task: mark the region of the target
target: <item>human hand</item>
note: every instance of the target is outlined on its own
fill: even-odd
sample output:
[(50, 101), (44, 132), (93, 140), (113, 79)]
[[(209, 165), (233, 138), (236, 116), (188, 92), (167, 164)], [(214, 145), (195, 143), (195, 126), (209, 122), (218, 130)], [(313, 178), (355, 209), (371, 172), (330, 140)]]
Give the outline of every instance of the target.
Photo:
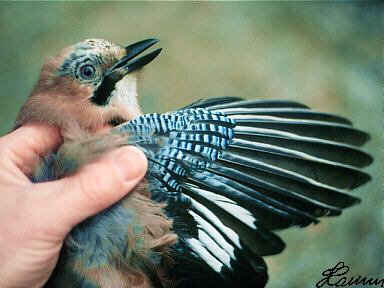
[(38, 158), (57, 147), (62, 141), (58, 129), (41, 126), (32, 126), (28, 125), (20, 128), (10, 134), (0, 138), (0, 287), (41, 287), (48, 279), (56, 265), (61, 247), (66, 236), (75, 225), (90, 216), (108, 207), (120, 199), (136, 186), (145, 174), (147, 167), (147, 161), (144, 155), (138, 148), (132, 147), (120, 148), (110, 152), (104, 157), (83, 167), (75, 174), (57, 181), (33, 184), (27, 177)]

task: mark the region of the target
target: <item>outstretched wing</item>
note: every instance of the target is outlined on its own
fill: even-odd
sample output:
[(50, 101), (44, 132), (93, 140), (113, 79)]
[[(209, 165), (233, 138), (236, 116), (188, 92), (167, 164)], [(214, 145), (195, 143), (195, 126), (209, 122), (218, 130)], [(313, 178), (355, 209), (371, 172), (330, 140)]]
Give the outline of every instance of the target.
[[(353, 127), (350, 121), (339, 116), (313, 111), (301, 104), (290, 101), (244, 101), (235, 97), (223, 97), (194, 103), (180, 110), (164, 114), (150, 114), (142, 116), (115, 128), (115, 133), (127, 133), (132, 137), (137, 136), (136, 145), (143, 149), (149, 160), (148, 180), (152, 197), (156, 201), (167, 202), (166, 212), (174, 221), (174, 229), (181, 238), (172, 256), (181, 262), (174, 272), (194, 281), (182, 283), (181, 287), (236, 287), (263, 287), (267, 280), (267, 268), (261, 256), (279, 253), (285, 245), (273, 231), (293, 226), (303, 227), (318, 222), (318, 217), (339, 215), (343, 209), (359, 203), (359, 199), (347, 192), (369, 181), (370, 177), (360, 169), (370, 164), (373, 158), (358, 148), (370, 138), (367, 134)], [(197, 268), (206, 265), (205, 275)]]

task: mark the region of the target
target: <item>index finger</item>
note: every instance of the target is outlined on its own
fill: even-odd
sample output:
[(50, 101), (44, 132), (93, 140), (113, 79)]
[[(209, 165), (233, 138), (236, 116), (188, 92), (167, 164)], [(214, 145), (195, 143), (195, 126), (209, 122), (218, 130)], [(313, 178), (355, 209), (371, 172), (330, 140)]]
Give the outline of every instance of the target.
[(0, 152), (26, 174), (30, 173), (33, 166), (40, 157), (52, 151), (61, 144), (62, 140), (58, 128), (41, 125), (26, 125), (19, 128), (13, 132), (1, 138), (0, 139)]

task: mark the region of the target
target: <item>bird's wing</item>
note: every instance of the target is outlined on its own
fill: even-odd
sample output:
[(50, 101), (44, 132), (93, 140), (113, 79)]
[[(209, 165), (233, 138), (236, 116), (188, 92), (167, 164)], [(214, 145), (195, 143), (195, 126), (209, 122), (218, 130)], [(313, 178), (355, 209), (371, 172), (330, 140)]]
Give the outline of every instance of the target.
[[(199, 271), (194, 271), (195, 264), (207, 266), (212, 274), (205, 276), (219, 286), (263, 287), (267, 279), (266, 268), (261, 256), (279, 253), (285, 245), (273, 231), (293, 226), (303, 227), (318, 222), (317, 217), (339, 215), (342, 209), (357, 204), (360, 200), (347, 192), (369, 181), (370, 177), (359, 169), (372, 163), (372, 158), (357, 147), (365, 143), (369, 138), (367, 134), (353, 127), (350, 121), (338, 116), (313, 111), (301, 104), (290, 101), (244, 101), (235, 97), (224, 97), (205, 101), (199, 101), (179, 110), (165, 114), (152, 114), (144, 115), (115, 128), (114, 133), (128, 133), (132, 139), (137, 135), (136, 145), (143, 149), (149, 160), (148, 180), (152, 197), (156, 201), (167, 202), (166, 212), (174, 221), (174, 230), (181, 237), (174, 256), (184, 263), (176, 274), (190, 273), (187, 277), (199, 279)], [(200, 288), (205, 286), (196, 280)], [(188, 287), (186, 282), (182, 287)]]

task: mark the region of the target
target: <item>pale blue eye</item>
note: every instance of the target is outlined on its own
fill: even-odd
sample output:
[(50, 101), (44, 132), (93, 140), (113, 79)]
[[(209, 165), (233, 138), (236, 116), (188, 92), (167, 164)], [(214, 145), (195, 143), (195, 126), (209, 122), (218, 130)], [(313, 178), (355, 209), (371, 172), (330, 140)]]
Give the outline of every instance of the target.
[(91, 65), (85, 65), (81, 68), (80, 73), (81, 71), (81, 76), (85, 79), (91, 79), (95, 74), (95, 68)]

